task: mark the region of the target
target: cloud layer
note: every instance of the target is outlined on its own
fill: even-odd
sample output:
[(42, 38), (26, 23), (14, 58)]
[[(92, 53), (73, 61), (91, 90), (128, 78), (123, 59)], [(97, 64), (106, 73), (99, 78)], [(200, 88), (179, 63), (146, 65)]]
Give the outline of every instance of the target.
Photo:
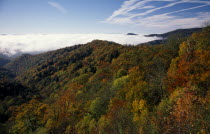
[(123, 24), (133, 24), (146, 27), (155, 28), (172, 28), (170, 29), (183, 28), (196, 27), (201, 26), (202, 23), (210, 18), (210, 11), (202, 12), (190, 12), (194, 9), (197, 9), (208, 6), (210, 7), (210, 1), (202, 0), (127, 0), (122, 4), (120, 8), (112, 13), (112, 15), (105, 20), (106, 23)]
[(3, 53), (11, 56), (16, 54), (19, 53), (38, 53), (61, 48), (68, 46), (71, 46), (79, 44), (84, 44), (91, 41), (96, 39), (103, 40), (113, 41), (122, 44), (130, 44), (135, 45), (141, 43), (146, 42), (157, 39), (159, 38), (155, 37), (145, 37), (142, 35), (138, 35), (132, 36), (120, 34), (50, 34), (46, 35), (38, 34), (29, 34), (27, 35), (0, 35), (0, 53)]

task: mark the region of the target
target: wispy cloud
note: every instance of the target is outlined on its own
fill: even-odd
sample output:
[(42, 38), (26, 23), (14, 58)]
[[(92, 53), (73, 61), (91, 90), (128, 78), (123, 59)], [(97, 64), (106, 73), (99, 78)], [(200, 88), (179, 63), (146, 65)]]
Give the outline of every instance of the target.
[(48, 1), (48, 4), (53, 7), (55, 8), (62, 13), (66, 13), (67, 11), (62, 5), (56, 2), (54, 2)]
[[(106, 23), (123, 24), (133, 24), (140, 25), (146, 27), (156, 27), (160, 28), (167, 27), (172, 27), (176, 28), (183, 27), (192, 27), (201, 25), (202, 22), (210, 18), (210, 10), (208, 13), (208, 11), (201, 13), (191, 12), (193, 13), (192, 17), (188, 16), (180, 17), (178, 13), (208, 6), (210, 5), (210, 1), (202, 0), (127, 0), (122, 4), (120, 8), (112, 13), (112, 15), (105, 20)], [(182, 10), (179, 8), (175, 8), (175, 6), (179, 6), (179, 4), (188, 4), (188, 6), (183, 6)], [(172, 8), (175, 11), (171, 11)], [(201, 15), (205, 13), (205, 16)], [(160, 3), (158, 4), (153, 4), (155, 3)], [(161, 5), (162, 6), (157, 6), (157, 5)]]
[(137, 25), (144, 25), (146, 27), (156, 28), (154, 27), (162, 28), (172, 29), (181, 28), (189, 28), (201, 26), (201, 25), (204, 21), (205, 20), (209, 19), (210, 13), (208, 12), (198, 12), (200, 13), (196, 13), (194, 17), (185, 18), (181, 18), (179, 17), (166, 14), (152, 16), (150, 17), (144, 18), (140, 20), (136, 21)]

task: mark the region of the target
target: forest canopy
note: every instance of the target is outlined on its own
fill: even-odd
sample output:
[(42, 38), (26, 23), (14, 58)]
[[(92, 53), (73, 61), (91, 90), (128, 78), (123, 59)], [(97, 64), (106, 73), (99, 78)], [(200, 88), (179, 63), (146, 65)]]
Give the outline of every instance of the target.
[(210, 74), (209, 70), (210, 64), (210, 28), (208, 27), (189, 36), (173, 35), (159, 45), (147, 45), (125, 46), (112, 42), (96, 40), (86, 44), (69, 47), (37, 55), (24, 55), (8, 63), (0, 71), (0, 133), (23, 134), (33, 133), (38, 134), (123, 134), (152, 133), (200, 133), (205, 134), (210, 132), (210, 94), (209, 90)]

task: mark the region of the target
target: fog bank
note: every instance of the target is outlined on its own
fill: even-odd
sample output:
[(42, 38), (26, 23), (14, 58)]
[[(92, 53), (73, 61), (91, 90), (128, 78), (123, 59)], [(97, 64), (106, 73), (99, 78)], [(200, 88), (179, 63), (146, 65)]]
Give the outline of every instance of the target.
[(134, 35), (114, 34), (45, 34), (47, 35), (41, 34), (28, 34), (26, 35), (0, 35), (0, 53), (2, 53), (10, 56), (15, 55), (18, 53), (37, 53), (44, 52), (52, 50), (54, 50), (65, 47), (80, 44), (84, 44), (96, 39), (103, 40), (111, 41), (122, 44), (123, 45), (128, 44), (135, 45), (146, 42), (158, 39), (157, 37), (146, 37), (142, 35)]

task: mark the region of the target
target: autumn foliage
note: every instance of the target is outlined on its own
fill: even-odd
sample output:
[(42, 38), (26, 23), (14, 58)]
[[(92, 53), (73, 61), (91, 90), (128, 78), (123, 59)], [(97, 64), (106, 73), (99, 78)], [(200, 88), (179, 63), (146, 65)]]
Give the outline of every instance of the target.
[[(22, 63), (21, 68), (17, 65), (21, 72), (17, 73), (17, 77), (12, 81), (1, 78), (0, 111), (1, 124), (0, 125), (0, 132), (6, 133), (23, 134), (33, 133), (38, 134), (140, 134), (153, 134), (163, 133), (167, 134), (176, 133), (180, 134), (191, 133), (195, 133), (206, 134), (210, 132), (210, 99), (209, 85), (210, 79), (210, 28), (205, 28), (202, 32), (196, 33), (187, 38), (172, 40), (169, 39), (162, 44), (152, 46), (148, 45), (138, 46), (124, 46), (112, 42), (95, 40), (89, 43), (42, 54), (33, 56), (24, 56), (23, 59), (27, 61), (31, 58), (30, 64)], [(6, 91), (11, 91), (10, 95)]]

